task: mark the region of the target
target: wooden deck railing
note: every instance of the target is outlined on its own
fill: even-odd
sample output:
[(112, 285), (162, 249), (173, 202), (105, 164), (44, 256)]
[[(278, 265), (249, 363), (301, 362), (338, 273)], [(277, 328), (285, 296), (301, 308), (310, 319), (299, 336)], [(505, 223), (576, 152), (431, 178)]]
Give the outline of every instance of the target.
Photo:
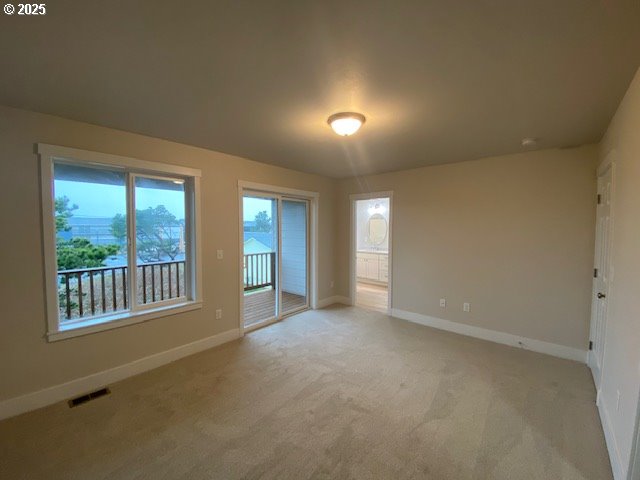
[(275, 289), (276, 283), (276, 252), (248, 254), (244, 255), (244, 290), (246, 291), (271, 286)]
[[(58, 271), (60, 315), (66, 319), (79, 318), (90, 315), (94, 315), (120, 311), (128, 308), (129, 303), (127, 282), (128, 278), (128, 267), (124, 265), (116, 266), (67, 270)], [(184, 276), (185, 260), (179, 261), (156, 262), (137, 265), (138, 283), (134, 288), (139, 305), (185, 296)]]

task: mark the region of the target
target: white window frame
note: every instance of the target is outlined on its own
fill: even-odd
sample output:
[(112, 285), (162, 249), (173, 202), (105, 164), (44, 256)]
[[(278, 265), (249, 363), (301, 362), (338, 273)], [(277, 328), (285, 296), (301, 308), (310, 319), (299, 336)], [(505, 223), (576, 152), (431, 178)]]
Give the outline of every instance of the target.
[[(47, 340), (54, 341), (98, 332), (202, 308), (202, 295), (200, 187), (201, 170), (120, 156), (40, 143), (37, 147), (40, 163), (46, 302), (47, 326)], [(56, 236), (54, 202), (54, 166), (56, 162), (117, 170), (126, 173), (127, 185), (128, 279), (128, 296), (130, 302), (126, 311), (94, 316), (62, 326), (59, 318), (58, 275), (56, 249)], [(185, 181), (187, 240), (186, 244), (185, 283), (187, 294), (185, 298), (167, 300), (150, 304), (138, 305), (133, 294), (135, 290), (136, 267), (135, 248), (135, 204), (131, 195), (135, 190), (135, 176), (154, 177), (169, 180), (177, 179)]]

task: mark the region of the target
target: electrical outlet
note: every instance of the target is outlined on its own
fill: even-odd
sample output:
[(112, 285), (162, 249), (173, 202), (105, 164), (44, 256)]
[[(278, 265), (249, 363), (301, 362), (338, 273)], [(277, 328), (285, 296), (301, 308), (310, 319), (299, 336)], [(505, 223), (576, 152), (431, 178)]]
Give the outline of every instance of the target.
[(470, 303), (465, 302), (464, 304), (463, 302), (463, 311), (466, 312), (470, 312)]
[(334, 287), (335, 282), (332, 280), (330, 283), (330, 288), (333, 289)]
[(441, 298), (439, 302), (440, 307), (445, 308), (446, 306), (446, 298)]
[(223, 258), (224, 253), (223, 250), (219, 249), (217, 251), (217, 258), (218, 260), (222, 260)]
[(216, 309), (215, 316), (215, 317), (217, 320), (222, 319), (222, 309)]

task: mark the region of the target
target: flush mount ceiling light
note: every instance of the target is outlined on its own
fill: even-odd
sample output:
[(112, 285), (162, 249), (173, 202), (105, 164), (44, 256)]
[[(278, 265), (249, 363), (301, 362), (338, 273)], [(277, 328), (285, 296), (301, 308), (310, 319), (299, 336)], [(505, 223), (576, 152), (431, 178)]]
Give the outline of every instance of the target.
[(531, 148), (537, 146), (538, 140), (537, 138), (529, 137), (527, 138), (523, 138), (521, 142), (522, 146), (526, 148)]
[(341, 112), (331, 115), (328, 119), (328, 123), (332, 128), (336, 134), (343, 136), (350, 136), (357, 132), (366, 120), (363, 114), (351, 112)]

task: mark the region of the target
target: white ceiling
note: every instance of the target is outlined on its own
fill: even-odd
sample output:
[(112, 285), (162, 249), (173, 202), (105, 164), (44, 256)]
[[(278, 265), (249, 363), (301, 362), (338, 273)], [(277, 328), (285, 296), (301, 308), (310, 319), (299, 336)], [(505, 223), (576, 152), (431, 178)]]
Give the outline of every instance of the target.
[[(630, 0), (304, 1), (83, 1), (47, 2), (46, 17), (0, 16), (0, 103), (199, 146), (286, 167), (338, 177), (388, 171), (521, 151), (522, 137), (540, 137), (540, 148), (576, 145), (599, 141), (640, 62), (640, 0)], [(341, 138), (332, 133), (325, 120), (331, 114), (345, 109), (365, 113), (368, 121), (355, 137)]]

